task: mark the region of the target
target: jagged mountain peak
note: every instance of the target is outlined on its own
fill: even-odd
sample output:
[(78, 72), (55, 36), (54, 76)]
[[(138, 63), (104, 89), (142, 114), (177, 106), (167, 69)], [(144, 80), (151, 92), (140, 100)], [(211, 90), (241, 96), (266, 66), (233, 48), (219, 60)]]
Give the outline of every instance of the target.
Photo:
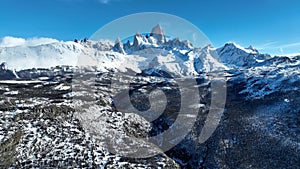
[(226, 43), (222, 48), (221, 46), (220, 51), (226, 51), (231, 50), (231, 51), (235, 50), (239, 50), (239, 51), (251, 54), (258, 54), (258, 51), (251, 46), (250, 46), (247, 48), (245, 48), (238, 44), (234, 42), (230, 42)]
[(159, 25), (161, 24), (157, 24), (156, 26), (152, 28), (152, 32), (150, 33), (156, 33), (163, 32), (163, 30), (161, 26)]
[[(154, 28), (153, 26), (151, 33), (142, 33), (136, 32), (136, 34), (135, 35), (128, 38), (132, 38), (132, 41), (127, 41), (123, 47), (125, 53), (130, 53), (148, 48), (164, 48), (173, 49), (173, 48), (177, 49), (186, 50), (190, 50), (194, 48), (192, 43), (190, 41), (186, 40), (180, 40), (179, 38), (171, 39), (167, 39), (165, 34), (162, 28), (158, 23)], [(115, 48), (113, 48), (116, 52)], [(116, 41), (115, 46), (117, 43)], [(124, 52), (119, 52), (122, 53)]]
[(169, 48), (174, 48), (186, 50), (190, 50), (194, 48), (192, 43), (191, 43), (187, 40), (185, 40), (181, 41), (177, 36), (177, 38), (170, 40), (165, 43), (164, 42), (164, 46), (168, 47)]
[(125, 53), (124, 48), (124, 46), (119, 37), (118, 37), (115, 42), (115, 44), (113, 48), (114, 51), (124, 54)]
[(119, 37), (118, 37), (115, 42), (115, 44), (120, 43), (121, 43), (121, 41)]
[(166, 38), (164, 32), (162, 28), (158, 23), (154, 28), (153, 26), (150, 36), (154, 37), (157, 41), (158, 44), (162, 44), (166, 42)]
[(248, 48), (245, 49), (247, 49), (256, 50), (251, 44)]
[(228, 66), (239, 67), (250, 67), (257, 63), (269, 58), (270, 57), (269, 55), (261, 54), (255, 49), (253, 47), (245, 48), (236, 43), (230, 42), (231, 43), (226, 43), (224, 46), (217, 49), (216, 50), (219, 56), (219, 61), (223, 63)]
[[(193, 72), (195, 67), (198, 70), (213, 70), (210, 68), (215, 68), (214, 63), (221, 64), (225, 66), (220, 65), (217, 67), (226, 67), (230, 68), (241, 67), (254, 67), (257, 65), (265, 64), (265, 61), (272, 57), (269, 55), (261, 54), (252, 46), (245, 48), (233, 42), (227, 43), (222, 47), (217, 49), (210, 45), (203, 48), (194, 48), (190, 42), (186, 40), (180, 40), (179, 38), (171, 39), (162, 44), (158, 44), (156, 38), (147, 34), (137, 33), (134, 37), (134, 43), (128, 41), (124, 45), (120, 38), (116, 39), (115, 44), (107, 41), (97, 41), (89, 40), (85, 42), (64, 42), (62, 41), (34, 46), (27, 46), (4, 47), (0, 47), (0, 63), (7, 62), (8, 69), (27, 69), (35, 67), (38, 68), (45, 68), (60, 65), (67, 65), (74, 66), (78, 65), (78, 56), (87, 57), (92, 57), (96, 58), (103, 68), (101, 70), (108, 68), (116, 69), (127, 59), (136, 64), (135, 70), (140, 70), (144, 69), (138, 66), (145, 65), (149, 60), (149, 58), (158, 57), (160, 67), (176, 66), (179, 62), (178, 72), (184, 69), (189, 71), (182, 71), (185, 72)], [(163, 31), (160, 25), (156, 25), (153, 29), (157, 31), (163, 32)], [(200, 57), (197, 62), (194, 61), (195, 57), (190, 57), (189, 53), (193, 53), (196, 56)], [(206, 59), (210, 59), (210, 63), (205, 65)], [(173, 59), (173, 57), (179, 57), (179, 60)], [(207, 54), (213, 57), (206, 57)], [(182, 69), (182, 65), (186, 67)], [(135, 59), (141, 59), (138, 61)]]

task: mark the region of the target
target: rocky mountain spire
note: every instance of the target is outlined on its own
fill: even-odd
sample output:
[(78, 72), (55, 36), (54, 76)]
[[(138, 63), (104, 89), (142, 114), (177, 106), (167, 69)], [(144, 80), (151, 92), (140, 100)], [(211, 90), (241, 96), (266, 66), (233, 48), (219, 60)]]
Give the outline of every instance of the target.
[(117, 38), (115, 42), (114, 48), (113, 46), (114, 51), (119, 52), (124, 54), (125, 52), (123, 46), (124, 46), (120, 39), (121, 38)]
[(139, 48), (140, 43), (141, 35), (139, 32), (137, 32), (134, 37), (134, 40), (133, 45), (135, 49), (136, 50), (140, 49)]
[(127, 41), (123, 46), (123, 47), (125, 51), (129, 49), (130, 49), (131, 45), (129, 40), (127, 40)]
[(159, 24), (157, 24), (152, 30), (150, 36), (154, 37), (157, 41), (158, 44), (162, 44), (166, 42), (166, 40), (165, 35), (163, 30)]
[(245, 49), (249, 49), (257, 53), (259, 53), (257, 49), (256, 49), (251, 45), (247, 48)]

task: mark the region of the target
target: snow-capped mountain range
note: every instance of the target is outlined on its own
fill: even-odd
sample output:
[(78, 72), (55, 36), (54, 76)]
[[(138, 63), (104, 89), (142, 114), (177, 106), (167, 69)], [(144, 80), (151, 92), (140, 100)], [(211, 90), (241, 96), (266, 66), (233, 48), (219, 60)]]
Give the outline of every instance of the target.
[[(210, 45), (203, 48), (197, 48), (187, 41), (182, 41), (177, 38), (172, 40), (166, 40), (164, 33), (161, 27), (158, 25), (152, 29), (150, 36), (146, 35), (142, 35), (137, 33), (134, 37), (134, 41), (123, 44), (120, 39), (116, 40), (115, 44), (107, 41), (96, 41), (74, 42), (70, 41), (66, 42), (58, 41), (51, 39), (43, 39), (44, 43), (40, 42), (36, 39), (26, 43), (18, 38), (7, 37), (3, 38), (0, 47), (0, 63), (5, 62), (8, 69), (14, 69), (18, 70), (34, 68), (48, 68), (60, 65), (79, 66), (93, 65), (104, 71), (110, 69), (125, 71), (129, 69), (139, 73), (147, 69), (163, 70), (180, 76), (195, 75), (202, 73), (221, 70), (227, 70), (233, 68), (245, 68), (260, 65), (263, 63), (270, 64), (264, 61), (272, 59), (271, 55), (265, 54), (260, 54), (254, 47), (244, 48), (234, 43), (228, 43), (219, 48), (215, 48)], [(8, 40), (12, 41), (18, 39), (17, 44), (7, 43)], [(85, 62), (90, 60), (96, 61), (94, 65), (92, 62)]]
[(213, 72), (226, 72), (232, 81), (245, 82), (244, 88), (239, 94), (244, 94), (249, 98), (260, 98), (279, 90), (295, 90), (295, 87), (283, 87), (286, 86), (297, 86), (300, 74), (300, 56), (273, 56), (266, 54), (262, 54), (251, 46), (247, 48), (242, 47), (235, 43), (226, 43), (223, 47), (215, 48), (210, 45), (203, 48), (196, 48), (189, 42), (185, 40), (182, 41), (177, 38), (169, 40), (165, 37), (164, 32), (158, 24), (152, 30), (151, 35), (143, 35), (138, 33), (134, 36), (133, 42), (127, 41), (124, 45), (118, 37), (115, 43), (108, 41), (91, 41), (91, 40), (75, 42), (70, 41), (66, 42), (59, 41), (47, 38), (39, 39), (31, 39), (26, 41), (18, 38), (7, 37), (3, 38), (0, 44), (0, 63), (6, 63), (1, 65), (1, 70), (12, 70), (12, 72), (6, 71), (2, 71), (1, 75), (3, 79), (11, 78), (18, 79), (18, 71), (26, 69), (39, 68), (48, 68), (65, 65), (75, 67), (84, 67), (103, 72), (111, 71), (118, 72), (131, 72), (152, 75), (161, 75), (166, 72), (174, 77), (179, 77), (196, 76)]

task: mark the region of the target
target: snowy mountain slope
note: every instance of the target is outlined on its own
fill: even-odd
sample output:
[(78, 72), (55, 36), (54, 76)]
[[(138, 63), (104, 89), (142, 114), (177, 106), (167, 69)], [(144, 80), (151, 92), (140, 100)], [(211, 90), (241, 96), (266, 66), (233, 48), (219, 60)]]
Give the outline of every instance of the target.
[(260, 54), (254, 47), (244, 48), (234, 43), (227, 43), (222, 47), (216, 49), (209, 45), (202, 49), (193, 47), (191, 43), (185, 40), (182, 41), (177, 38), (169, 40), (165, 37), (164, 32), (158, 24), (152, 30), (151, 34), (141, 34), (137, 33), (134, 37), (133, 42), (128, 41), (124, 45), (121, 40), (117, 39), (114, 45), (107, 41), (84, 41), (76, 43), (74, 42), (61, 42), (50, 39), (43, 43), (36, 41), (28, 43), (22, 41), (22, 43), (17, 40), (17, 45), (12, 45), (10, 41), (7, 46), (4, 45), (0, 46), (0, 63), (5, 62), (8, 69), (14, 70), (18, 70), (34, 68), (48, 68), (61, 65), (78, 66), (95, 66), (98, 70), (103, 71), (111, 70), (125, 72), (129, 70), (133, 71), (137, 73), (145, 72), (151, 73), (151, 71), (165, 71), (170, 73), (175, 76), (192, 76), (215, 71), (226, 70), (240, 68), (245, 69), (253, 67), (258, 67), (274, 65), (283, 62), (287, 64), (291, 62), (289, 57), (272, 57), (267, 54)]
[(57, 42), (44, 44), (40, 44), (33, 46), (29, 45), (25, 45), (9, 47), (0, 47), (0, 63), (5, 62), (8, 69), (18, 69), (16, 70), (35, 68), (48, 68), (60, 65), (79, 66), (95, 66), (102, 71), (112, 70), (125, 72), (129, 69), (137, 73), (140, 73), (145, 70), (152, 69), (160, 70), (168, 72), (176, 76), (192, 76), (200, 73), (213, 71), (216, 70), (226, 69), (226, 67), (220, 63), (212, 56), (211, 52), (213, 49), (204, 48), (203, 50), (195, 48), (187, 41), (181, 41), (177, 38), (172, 40), (167, 41), (160, 26), (158, 24), (152, 31), (150, 35), (135, 34), (133, 44), (128, 43), (124, 45), (119, 39), (117, 39), (115, 45), (108, 42), (89, 41), (76, 43), (74, 42)]
[(83, 46), (70, 42), (57, 42), (55, 43), (38, 45), (36, 46), (24, 46), (8, 47), (0, 48), (0, 62), (6, 62), (9, 69), (18, 69), (16, 70), (33, 68), (37, 67), (42, 68), (46, 68), (53, 67), (59, 65), (68, 65), (75, 66), (77, 62), (77, 57), (79, 53), (83, 50)]
[(256, 99), (263, 98), (266, 96), (276, 92), (285, 92), (299, 90), (300, 78), (300, 57), (298, 56), (289, 58), (287, 57), (274, 57), (258, 64), (258, 65), (254, 66), (251, 68), (242, 71), (240, 75), (229, 80), (232, 80), (230, 81), (243, 82), (246, 84), (244, 89), (238, 93), (245, 95), (249, 99)]
[[(277, 91), (286, 90), (296, 90), (299, 79), (300, 56), (289, 57), (279, 56), (270, 57), (270, 55), (262, 54), (252, 47), (244, 48), (234, 43), (229, 43), (218, 49), (214, 48), (210, 45), (202, 49), (193, 47), (186, 41), (181, 41), (177, 39), (170, 40), (162, 44), (158, 45), (156, 40), (148, 40), (155, 38), (137, 34), (137, 42), (124, 44), (118, 39), (114, 45), (109, 42), (102, 42), (90, 41), (77, 43), (73, 42), (57, 42), (33, 45), (20, 45), (8, 47), (0, 47), (0, 62), (6, 62), (5, 68), (1, 68), (0, 74), (2, 79), (13, 79), (19, 76), (26, 77), (23, 72), (9, 71), (10, 70), (18, 70), (36, 68), (47, 68), (54, 67), (58, 65), (83, 66), (96, 66), (99, 71), (106, 72), (111, 70), (115, 71), (154, 74), (159, 74), (160, 71), (167, 72), (171, 75), (176, 77), (181, 76), (196, 76), (200, 74), (223, 70), (227, 71), (235, 76), (229, 80), (233, 81), (244, 82), (245, 86), (239, 93), (250, 99), (255, 98), (262, 98)], [(27, 75), (28, 78), (33, 75)]]
[[(12, 79), (18, 76), (25, 77), (24, 73), (6, 70), (9, 69), (15, 69), (48, 68), (60, 65), (80, 66), (85, 64), (89, 65), (91, 62), (83, 63), (90, 58), (95, 59), (97, 64), (97, 69), (104, 72), (109, 70), (125, 72), (129, 70), (138, 73), (155, 74), (154, 72), (162, 71), (167, 72), (173, 76), (193, 76), (214, 71), (225, 70), (232, 74), (237, 76), (230, 79), (231, 81), (244, 82), (245, 86), (239, 93), (250, 99), (255, 98), (262, 98), (277, 91), (286, 90), (296, 90), (300, 75), (300, 56), (291, 57), (277, 56), (271, 57), (268, 55), (261, 54), (256, 50), (252, 48), (244, 48), (234, 43), (228, 44), (221, 48), (215, 49), (211, 45), (201, 49), (197, 48), (187, 47), (186, 42), (175, 39), (168, 42), (169, 46), (161, 46), (153, 45), (141, 47), (138, 51), (133, 49), (137, 48), (133, 45), (127, 46), (127, 50), (124, 49), (124, 45), (120, 43), (118, 47), (124, 51), (113, 51), (119, 41), (114, 45), (108, 42), (99, 42), (89, 41), (80, 43), (70, 42), (57, 42), (33, 46), (26, 46), (4, 47), (0, 48), (0, 62), (6, 62), (6, 68), (1, 69), (1, 79)], [(219, 62), (218, 58), (224, 62)]]
[(5, 62), (8, 69), (16, 69), (18, 70), (36, 68), (48, 68), (62, 65), (75, 66), (83, 64), (83, 63), (78, 64), (79, 58), (84, 57), (84, 60), (93, 59), (93, 56), (98, 54), (99, 51), (106, 51), (111, 49), (112, 45), (108, 42), (105, 41), (101, 42), (95, 42), (77, 43), (69, 41), (65, 42), (60, 42), (56, 42), (46, 43), (40, 43), (32, 44), (25, 43), (22, 45), (12, 46), (14, 45), (8, 46), (0, 47), (0, 63)]
[(223, 46), (224, 47), (219, 48), (216, 50), (218, 54), (219, 55), (217, 59), (222, 63), (223, 63), (228, 66), (239, 67), (251, 67), (253, 64), (264, 61), (266, 59), (270, 58), (270, 55), (265, 54), (261, 54), (255, 49), (251, 46), (248, 48), (244, 48), (239, 45), (235, 43), (228, 43)]
[(193, 58), (194, 62), (195, 70), (198, 72), (196, 73), (210, 72), (216, 70), (225, 70), (229, 69), (228, 67), (221, 63), (217, 60), (218, 56), (216, 50), (209, 45), (209, 46), (206, 47), (200, 50), (201, 49), (196, 49), (190, 52), (189, 54), (195, 58)]

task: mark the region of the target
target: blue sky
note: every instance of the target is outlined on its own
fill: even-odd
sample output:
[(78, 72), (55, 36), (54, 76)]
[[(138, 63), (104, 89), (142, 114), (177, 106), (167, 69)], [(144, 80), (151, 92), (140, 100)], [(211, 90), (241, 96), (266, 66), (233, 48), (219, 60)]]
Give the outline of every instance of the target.
[(93, 33), (106, 24), (120, 17), (135, 13), (144, 12), (158, 12), (167, 13), (181, 17), (195, 24), (208, 37), (215, 47), (220, 47), (225, 43), (231, 41), (246, 47), (252, 45), (261, 51), (273, 54), (277, 54), (300, 53), (300, 0), (211, 0), (106, 0), (5, 0), (0, 1), (0, 37), (10, 36), (26, 38), (39, 37), (49, 37), (61, 40), (72, 40), (76, 38), (80, 39), (91, 36)]

